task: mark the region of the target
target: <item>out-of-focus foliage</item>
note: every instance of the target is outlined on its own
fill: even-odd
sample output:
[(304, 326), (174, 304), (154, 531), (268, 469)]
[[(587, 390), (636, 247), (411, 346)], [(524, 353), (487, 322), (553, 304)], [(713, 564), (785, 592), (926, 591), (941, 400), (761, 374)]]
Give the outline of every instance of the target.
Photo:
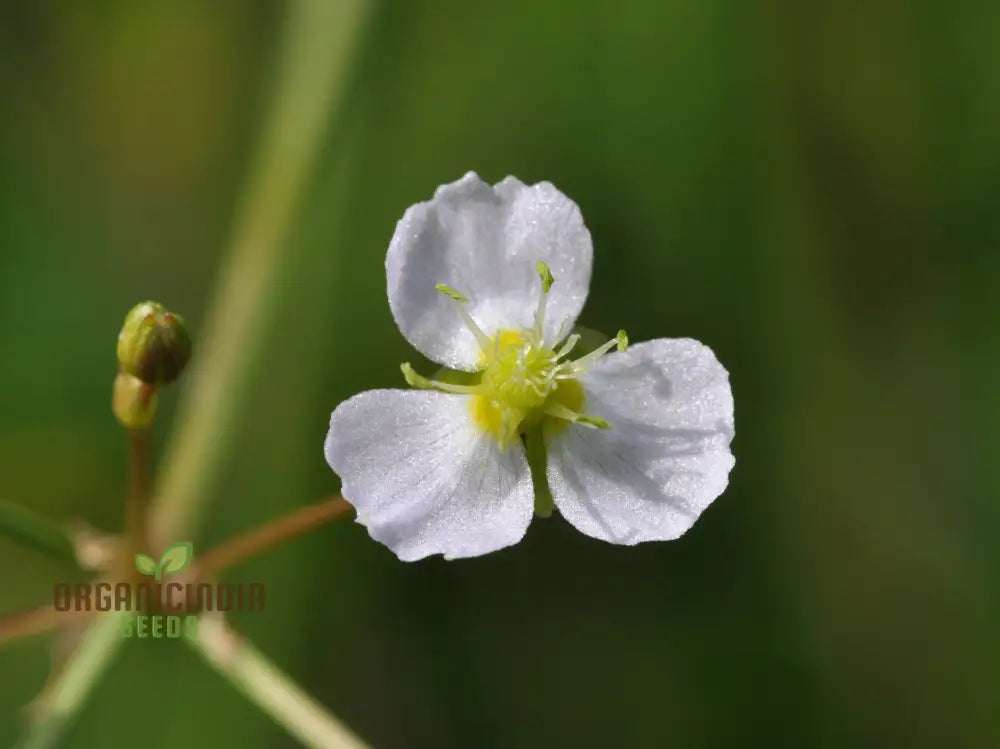
[[(233, 384), (247, 404), (225, 446), (228, 461), (198, 548), (339, 488), (320, 449), (330, 410), (360, 389), (402, 385), (397, 363), (413, 356), (392, 323), (384, 292), (383, 252), (402, 210), (472, 168), (489, 179), (550, 180), (579, 203), (595, 240), (597, 265), (583, 324), (633, 337), (693, 336), (709, 344), (730, 371), (736, 402), (736, 466), (729, 489), (681, 541), (627, 549), (592, 542), (555, 517), (535, 522), (520, 546), (475, 561), (402, 564), (354, 523), (326, 529), (230, 573), (268, 583), (268, 612), (239, 617), (235, 624), (375, 746), (984, 747), (1000, 745), (1000, 471), (1000, 349), (996, 332), (1000, 279), (1000, 59), (995, 42), (1000, 6), (986, 0), (941, 3), (867, 2), (460, 2), (386, 2), (376, 10), (353, 73), (344, 116), (332, 123), (283, 258), (261, 365)], [(271, 3), (139, 3), (107, 0), (99, 3), (9, 3), (0, 22), (0, 494), (62, 519), (82, 517), (108, 530), (120, 523), (126, 450), (109, 408), (117, 327), (133, 302), (155, 297), (187, 317), (196, 339), (270, 89), (283, 6)], [(132, 642), (96, 693), (70, 743), (80, 747), (275, 747), (295, 744), (178, 643)], [(23, 706), (42, 688), (51, 651), (41, 638), (0, 651), (0, 745), (16, 736)], [(0, 615), (36, 605), (72, 570), (0, 539)], [(157, 441), (162, 445), (177, 394), (164, 396)]]

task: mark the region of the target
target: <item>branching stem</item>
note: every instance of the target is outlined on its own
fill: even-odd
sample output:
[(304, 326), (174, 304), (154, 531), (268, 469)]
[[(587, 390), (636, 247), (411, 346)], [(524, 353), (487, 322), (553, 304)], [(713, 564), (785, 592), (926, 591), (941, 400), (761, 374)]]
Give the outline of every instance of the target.
[(194, 566), (194, 574), (198, 580), (211, 577), (223, 570), (246, 561), (279, 544), (327, 523), (350, 515), (354, 508), (342, 497), (336, 496), (302, 508), (292, 513), (224, 542), (197, 559)]

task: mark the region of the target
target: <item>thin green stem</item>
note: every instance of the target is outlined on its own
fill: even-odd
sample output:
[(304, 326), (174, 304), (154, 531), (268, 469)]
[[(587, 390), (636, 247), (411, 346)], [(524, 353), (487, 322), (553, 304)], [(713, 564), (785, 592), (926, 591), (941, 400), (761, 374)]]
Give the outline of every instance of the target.
[(234, 223), (230, 250), (220, 272), (216, 296), (207, 316), (187, 378), (188, 388), (179, 406), (177, 430), (167, 452), (152, 525), (157, 548), (194, 534), (226, 455), (233, 418), (240, 409), (241, 384), (260, 356), (259, 348), (283, 250), (327, 122), (333, 119), (343, 103), (347, 74), (369, 3), (365, 0), (301, 0), (294, 5), (285, 32), (278, 87)]
[(550, 488), (547, 481), (545, 468), (546, 462), (546, 451), (542, 425), (536, 425), (527, 431), (524, 437), (526, 457), (531, 468), (531, 475), (535, 500), (534, 505), (534, 510), (536, 517), (549, 518), (554, 510), (554, 504)]
[(48, 604), (37, 608), (9, 615), (0, 620), (0, 647), (18, 639), (50, 633), (58, 627), (63, 614), (67, 614), (70, 612), (58, 612), (52, 605)]
[(233, 632), (221, 617), (205, 617), (199, 622), (197, 638), (187, 641), (224, 677), (257, 706), (306, 746), (315, 749), (362, 749), (368, 746), (346, 726), (331, 715), (307, 693), (260, 653), (250, 642)]
[(341, 497), (337, 496), (298, 509), (288, 515), (269, 522), (225, 542), (198, 558), (190, 575), (197, 580), (211, 578), (227, 568), (247, 561), (283, 542), (297, 537), (334, 520), (350, 516), (353, 512), (353, 507)]
[(122, 632), (124, 620), (133, 615), (125, 612), (110, 612), (97, 615), (94, 621), (86, 631), (80, 644), (72, 653), (59, 675), (42, 695), (38, 716), (14, 749), (47, 749), (58, 746), (71, 726), (76, 715), (83, 706), (93, 687), (106, 670), (123, 641)]
[[(188, 387), (179, 408), (177, 428), (167, 449), (165, 466), (149, 528), (152, 552), (182, 538), (192, 537), (225, 458), (234, 416), (239, 410), (246, 375), (257, 361), (281, 252), (326, 125), (343, 102), (346, 77), (368, 4), (367, 0), (300, 0), (293, 4), (283, 36), (278, 85), (235, 223), (231, 247), (220, 272), (215, 299), (209, 308), (196, 355), (187, 374)], [(39, 705), (39, 719), (23, 747), (52, 747), (85, 704), (86, 698), (123, 640), (119, 633), (121, 615), (105, 614), (93, 623)], [(244, 678), (277, 719), (299, 735), (310, 736), (321, 726), (336, 726), (336, 721), (252, 651), (242, 667)], [(353, 746), (349, 744), (318, 743), (313, 746)], [(349, 732), (324, 734), (349, 737)]]
[(0, 499), (0, 534), (8, 536), (53, 556), (75, 562), (77, 561), (74, 544), (69, 533), (55, 522), (6, 500)]

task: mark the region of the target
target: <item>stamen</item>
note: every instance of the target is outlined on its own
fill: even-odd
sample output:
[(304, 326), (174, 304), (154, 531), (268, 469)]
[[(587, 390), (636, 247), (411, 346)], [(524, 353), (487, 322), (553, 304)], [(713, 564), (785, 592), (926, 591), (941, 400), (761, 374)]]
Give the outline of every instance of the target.
[(452, 287), (442, 283), (439, 283), (434, 286), (438, 291), (452, 299), (455, 303), (461, 317), (466, 326), (475, 337), (479, 346), (482, 351), (486, 351), (491, 343), (490, 339), (474, 320), (463, 305), (469, 301), (467, 297)]
[(539, 261), (536, 265), (536, 269), (542, 281), (543, 294), (548, 294), (555, 279), (554, 279), (548, 266), (543, 262)]
[(584, 372), (589, 365), (600, 358), (606, 353), (617, 346), (620, 352), (622, 350), (621, 345), (621, 341), (617, 338), (608, 341), (593, 351), (578, 359), (571, 363), (571, 371), (577, 374)]
[(548, 294), (555, 280), (548, 266), (544, 262), (540, 261), (536, 264), (536, 270), (541, 280), (542, 290), (534, 317), (534, 330), (537, 336), (540, 345), (544, 336), (544, 322), (547, 299)]
[(577, 412), (585, 402), (583, 388), (576, 380), (591, 364), (616, 347), (620, 351), (626, 350), (628, 339), (625, 331), (619, 331), (616, 337), (574, 361), (568, 359), (586, 335), (572, 332), (569, 320), (563, 320), (551, 344), (545, 330), (548, 297), (555, 280), (547, 263), (540, 261), (535, 266), (541, 283), (537, 307), (531, 327), (498, 330), (493, 337), (488, 337), (472, 318), (467, 308), (468, 298), (458, 290), (445, 284), (437, 284), (436, 288), (454, 302), (463, 321), (476, 338), (481, 351), (479, 369), (481, 380), (477, 386), (462, 386), (434, 381), (419, 375), (406, 363), (401, 369), (411, 386), (478, 396), (470, 399), (471, 412), (478, 425), (497, 439), (502, 447), (524, 433), (524, 424), (533, 425), (543, 418), (600, 429), (613, 428), (605, 419)]
[(465, 303), (469, 301), (467, 297), (456, 290), (454, 288), (442, 283), (439, 283), (434, 285), (438, 291), (458, 302)]
[(559, 403), (549, 403), (545, 405), (544, 414), (572, 422), (576, 421), (579, 415), (575, 412)]
[(548, 388), (546, 383), (539, 383), (535, 381), (530, 382), (530, 387), (535, 394), (542, 398), (544, 398), (548, 396), (551, 390)]
[(567, 371), (572, 375), (582, 374), (588, 366), (616, 346), (619, 352), (625, 351), (628, 345), (628, 338), (625, 330), (619, 330), (617, 336), (588, 354), (570, 363)]
[(427, 378), (417, 373), (408, 362), (404, 362), (400, 367), (405, 380), (412, 387), (419, 389), (423, 389), (436, 390), (449, 393), (460, 394), (474, 394), (482, 392), (482, 387), (478, 385), (461, 385), (443, 382)]
[(467, 328), (472, 332), (481, 350), (485, 350), (489, 347), (491, 340), (478, 325), (461, 303), (456, 303), (460, 315)]
[(574, 334), (568, 337), (563, 345), (555, 355), (555, 359), (560, 359), (569, 353), (577, 344), (581, 338), (580, 334)]
[(560, 325), (555, 337), (555, 341), (562, 340), (566, 334), (569, 320), (564, 320)]
[(611, 424), (602, 418), (584, 415), (580, 415), (576, 421), (577, 423), (599, 429), (612, 429)]
[(574, 423), (578, 423), (600, 429), (612, 429), (611, 425), (604, 419), (597, 417), (580, 414), (559, 403), (550, 403), (545, 406), (544, 413), (548, 415)]

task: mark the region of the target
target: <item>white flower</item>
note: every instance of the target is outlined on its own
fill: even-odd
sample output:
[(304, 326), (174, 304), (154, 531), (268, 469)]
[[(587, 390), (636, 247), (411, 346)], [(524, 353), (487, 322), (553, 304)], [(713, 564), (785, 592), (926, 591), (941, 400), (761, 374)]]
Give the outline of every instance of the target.
[(412, 345), (437, 363), (468, 373), (466, 384), (429, 380), (402, 365), (407, 381), (421, 390), (368, 390), (346, 401), (334, 410), (324, 448), (328, 463), (342, 478), (344, 496), (356, 506), (358, 521), (405, 561), (439, 553), (450, 559), (484, 554), (516, 543), (524, 536), (534, 510), (535, 494), (525, 446), (544, 444), (545, 466), (533, 457), (536, 484), (547, 482), (554, 503), (564, 517), (585, 534), (620, 545), (678, 538), (725, 488), (732, 465), (733, 401), (727, 373), (708, 347), (692, 339), (659, 339), (627, 347), (624, 334), (574, 361), (568, 357), (580, 338), (570, 332), (588, 296), (593, 244), (576, 205), (548, 182), (527, 186), (511, 176), (491, 188), (472, 171), (457, 182), (439, 187), (431, 201), (411, 206), (398, 224), (386, 257), (389, 303), (398, 327)]

